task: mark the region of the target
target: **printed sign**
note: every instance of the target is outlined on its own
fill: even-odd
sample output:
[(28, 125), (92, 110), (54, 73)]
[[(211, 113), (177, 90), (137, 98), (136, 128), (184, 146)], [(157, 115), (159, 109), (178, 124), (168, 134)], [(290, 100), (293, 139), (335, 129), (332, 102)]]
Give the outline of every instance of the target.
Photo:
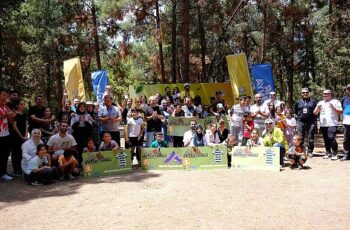
[(167, 130), (167, 134), (170, 136), (183, 136), (185, 132), (189, 130), (190, 126), (190, 122), (193, 120), (196, 120), (197, 124), (202, 126), (205, 130), (207, 127), (207, 125), (212, 123), (217, 124), (220, 118), (226, 121), (226, 128), (230, 129), (230, 126), (228, 116), (223, 116), (219, 117), (213, 116), (209, 116), (205, 118), (199, 119), (201, 118), (196, 118), (176, 117), (172, 117), (172, 116), (168, 118)]
[(173, 148), (143, 148), (141, 156), (142, 158), (142, 168), (145, 170), (193, 170), (214, 169), (227, 168), (227, 148), (221, 145), (220, 146), (206, 147), (195, 147)]
[(83, 162), (84, 176), (91, 177), (100, 176), (104, 176), (123, 173), (130, 172), (132, 171), (131, 166), (131, 162), (130, 151), (120, 150), (118, 151), (104, 151), (88, 153), (83, 153)]
[(264, 170), (279, 171), (280, 169), (279, 159), (280, 155), (279, 148), (275, 147), (254, 147), (250, 148), (242, 146), (234, 147), (232, 155), (232, 168), (236, 169), (249, 170)]

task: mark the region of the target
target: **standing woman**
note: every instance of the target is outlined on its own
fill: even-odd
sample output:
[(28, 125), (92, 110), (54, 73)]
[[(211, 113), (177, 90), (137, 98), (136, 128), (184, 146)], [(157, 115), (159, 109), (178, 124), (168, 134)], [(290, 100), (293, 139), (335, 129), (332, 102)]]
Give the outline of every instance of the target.
[(95, 106), (93, 102), (91, 101), (87, 101), (86, 103), (87, 109), (87, 113), (91, 116), (94, 121), (95, 122), (92, 122), (93, 127), (92, 128), (92, 134), (91, 132), (92, 138), (93, 140), (96, 145), (99, 145), (100, 141), (100, 133), (99, 131), (100, 123), (98, 120), (98, 111), (95, 111)]
[(13, 170), (13, 174), (16, 175), (20, 175), (22, 174), (21, 165), (22, 155), (22, 151), (21, 147), (23, 143), (27, 140), (28, 133), (27, 122), (27, 116), (24, 112), (25, 108), (25, 102), (20, 100), (16, 106), (16, 115), (14, 120), (12, 124), (11, 134), (12, 138), (12, 151), (11, 155)]
[(88, 139), (92, 137), (92, 122), (95, 122), (94, 121), (90, 115), (86, 112), (86, 106), (85, 102), (80, 102), (77, 107), (76, 114), (73, 115), (71, 120), (71, 124), (73, 132), (72, 134), (77, 143), (78, 157), (79, 164), (81, 165), (82, 161), (82, 153), (84, 148), (87, 144)]
[(275, 106), (273, 102), (269, 102), (268, 104), (267, 102), (267, 110), (266, 108), (265, 112), (262, 113), (264, 117), (267, 117), (269, 119), (275, 120), (276, 116), (276, 111)]

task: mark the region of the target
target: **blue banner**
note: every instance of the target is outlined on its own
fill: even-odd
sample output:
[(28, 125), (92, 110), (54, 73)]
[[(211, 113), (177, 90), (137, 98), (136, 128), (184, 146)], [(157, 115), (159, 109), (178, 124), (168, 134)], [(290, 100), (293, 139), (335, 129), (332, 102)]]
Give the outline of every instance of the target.
[(92, 84), (94, 92), (95, 95), (99, 104), (103, 103), (103, 98), (102, 98), (105, 91), (106, 85), (108, 84), (107, 71), (105, 70), (99, 70), (101, 71), (92, 72), (91, 75)]
[(268, 99), (269, 99), (269, 93), (273, 91), (275, 91), (275, 85), (274, 83), (271, 64), (253, 64), (252, 67), (252, 72), (254, 84), (256, 92), (257, 93), (261, 94), (264, 101)]

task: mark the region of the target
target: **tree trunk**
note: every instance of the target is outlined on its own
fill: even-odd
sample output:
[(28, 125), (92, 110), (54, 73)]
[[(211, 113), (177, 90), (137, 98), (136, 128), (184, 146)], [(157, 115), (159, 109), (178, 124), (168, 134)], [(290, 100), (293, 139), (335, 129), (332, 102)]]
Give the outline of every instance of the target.
[(156, 15), (157, 31), (157, 35), (159, 51), (159, 58), (161, 74), (161, 79), (163, 84), (167, 83), (166, 82), (165, 75), (164, 61), (162, 45), (162, 37), (161, 24), (159, 10), (159, 4), (158, 0), (156, 2)]
[(204, 25), (201, 11), (201, 7), (199, 3), (198, 6), (197, 10), (198, 18), (198, 23), (200, 40), (201, 52), (201, 57), (202, 73), (200, 77), (199, 78), (198, 82), (208, 82), (207, 76), (206, 73), (206, 64), (205, 60), (206, 54), (206, 49), (205, 32)]
[(91, 14), (92, 14), (93, 26), (93, 31), (94, 45), (96, 58), (96, 62), (98, 70), (100, 70), (103, 68), (101, 67), (100, 52), (99, 40), (98, 33), (98, 27), (97, 23), (96, 8), (94, 2), (95, 1), (92, 1)]
[(266, 34), (267, 18), (267, 2), (264, 2), (263, 5), (263, 35), (261, 47), (261, 57), (260, 61), (262, 64), (265, 60), (266, 56), (266, 52), (265, 48), (266, 44)]
[(188, 0), (183, 0), (182, 19), (182, 25), (183, 29), (182, 33), (183, 41), (183, 46), (182, 63), (183, 61), (182, 68), (182, 74), (183, 78), (182, 81), (185, 82), (189, 82), (189, 72), (190, 70), (189, 65), (190, 45), (190, 39), (189, 35), (190, 27), (189, 29), (190, 23), (190, 1)]
[(172, 59), (171, 63), (172, 69), (172, 83), (176, 83), (177, 82), (176, 77), (177, 76), (176, 59), (177, 54), (176, 47), (176, 32), (177, 16), (176, 14), (177, 0), (172, 0), (173, 4), (172, 13), (172, 32), (171, 49)]

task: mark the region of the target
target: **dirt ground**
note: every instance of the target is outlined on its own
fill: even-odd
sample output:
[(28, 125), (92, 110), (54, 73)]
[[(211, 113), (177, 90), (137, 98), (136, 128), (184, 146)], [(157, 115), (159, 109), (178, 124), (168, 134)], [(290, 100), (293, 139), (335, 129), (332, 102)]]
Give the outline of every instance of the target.
[[(308, 160), (309, 170), (292, 170), (287, 167), (280, 172), (223, 170), (203, 171), (155, 171), (147, 172), (135, 168), (133, 173), (101, 178), (80, 178), (74, 181), (58, 182), (42, 187), (34, 187), (26, 185), (18, 178), (10, 182), (0, 182), (0, 229), (350, 229), (350, 185), (349, 181), (350, 169), (350, 161), (344, 162), (321, 159), (324, 153), (322, 142), (318, 138), (316, 152), (320, 155)], [(339, 147), (342, 145), (342, 138), (338, 138)]]

